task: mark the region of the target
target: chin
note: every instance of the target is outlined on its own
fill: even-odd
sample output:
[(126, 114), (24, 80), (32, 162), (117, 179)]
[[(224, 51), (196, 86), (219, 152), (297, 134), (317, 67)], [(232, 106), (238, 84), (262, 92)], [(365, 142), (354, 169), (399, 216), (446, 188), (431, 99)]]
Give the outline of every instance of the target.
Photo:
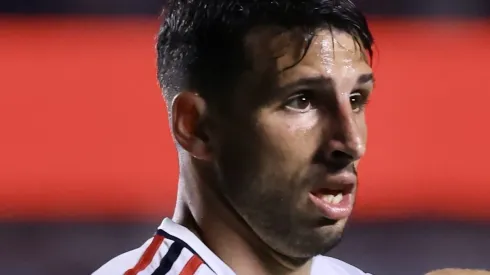
[(295, 258), (310, 258), (319, 255), (324, 255), (337, 246), (341, 242), (346, 221), (342, 220), (330, 225), (325, 225), (315, 228), (312, 230), (305, 230), (302, 234), (298, 234), (296, 240), (291, 245), (288, 256)]
[(341, 235), (343, 232), (346, 226), (348, 219), (336, 220), (332, 220), (324, 218), (322, 218), (322, 219), (319, 223), (317, 228), (313, 229), (319, 234), (325, 236)]
[(300, 256), (307, 258), (311, 258), (320, 255), (325, 255), (328, 253), (340, 243), (342, 238), (342, 232), (331, 232), (333, 233), (321, 239), (317, 240), (314, 244), (310, 245), (307, 249), (303, 250)]
[(342, 238), (347, 221), (346, 219), (342, 219), (344, 220), (335, 221), (331, 224), (322, 226), (322, 227), (316, 229), (316, 234), (312, 234), (317, 236), (317, 241), (318, 245), (317, 250), (322, 252), (316, 254), (325, 254), (339, 244)]

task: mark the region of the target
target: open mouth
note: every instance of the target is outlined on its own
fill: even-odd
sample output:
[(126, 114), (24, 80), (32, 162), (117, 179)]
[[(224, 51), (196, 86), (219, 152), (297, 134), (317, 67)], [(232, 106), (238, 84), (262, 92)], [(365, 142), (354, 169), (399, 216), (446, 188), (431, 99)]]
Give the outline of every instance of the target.
[(351, 214), (353, 206), (353, 198), (354, 200), (353, 191), (353, 185), (345, 185), (338, 188), (327, 189), (329, 188), (322, 188), (313, 192), (309, 194), (310, 199), (324, 217), (334, 220), (338, 220), (346, 218)]
[(323, 188), (314, 192), (312, 192), (312, 194), (320, 199), (325, 202), (331, 204), (337, 205), (341, 203), (344, 199), (344, 196), (348, 196), (351, 192), (350, 188), (345, 188), (342, 190), (327, 189)]

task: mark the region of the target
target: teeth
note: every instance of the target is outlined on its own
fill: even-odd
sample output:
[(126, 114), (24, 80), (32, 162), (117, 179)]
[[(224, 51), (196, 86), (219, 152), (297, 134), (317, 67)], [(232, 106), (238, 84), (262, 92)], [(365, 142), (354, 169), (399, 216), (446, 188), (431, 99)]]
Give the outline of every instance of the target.
[(328, 203), (337, 204), (339, 204), (342, 200), (344, 197), (345, 196), (341, 194), (343, 193), (340, 193), (336, 195), (329, 194), (327, 195), (323, 195), (322, 200)]
[(323, 197), (323, 200), (327, 202), (328, 203), (333, 203), (335, 196), (330, 194), (326, 195)]
[(336, 195), (328, 194), (323, 196), (322, 199), (323, 200), (328, 203), (334, 204), (338, 204), (342, 201), (343, 197), (343, 195), (344, 194), (340, 193)]
[(333, 202), (335, 204), (337, 204), (341, 202), (343, 198), (343, 194), (341, 193), (338, 194), (334, 197)]

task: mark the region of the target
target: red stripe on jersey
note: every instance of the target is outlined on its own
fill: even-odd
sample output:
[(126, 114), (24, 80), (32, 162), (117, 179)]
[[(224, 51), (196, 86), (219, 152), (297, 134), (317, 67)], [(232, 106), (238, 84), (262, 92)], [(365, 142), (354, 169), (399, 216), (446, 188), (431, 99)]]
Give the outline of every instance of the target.
[(139, 272), (143, 270), (150, 264), (152, 260), (159, 248), (164, 239), (164, 237), (159, 235), (155, 235), (152, 240), (152, 241), (143, 254), (136, 265), (132, 268), (128, 270), (123, 274), (126, 275), (135, 275)]
[(195, 255), (193, 255), (189, 261), (186, 264), (180, 273), (180, 275), (193, 275), (203, 263), (199, 256)]

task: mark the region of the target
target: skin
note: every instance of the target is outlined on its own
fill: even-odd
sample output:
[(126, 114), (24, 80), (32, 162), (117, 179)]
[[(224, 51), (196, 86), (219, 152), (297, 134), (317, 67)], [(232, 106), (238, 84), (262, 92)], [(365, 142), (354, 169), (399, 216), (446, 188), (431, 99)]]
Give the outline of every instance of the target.
[(328, 181), (329, 177), (343, 172), (355, 173), (359, 159), (364, 155), (367, 135), (364, 111), (364, 105), (373, 88), (372, 71), (363, 52), (350, 35), (342, 32), (322, 30), (317, 31), (310, 47), (300, 62), (292, 67), (303, 56), (304, 42), (298, 31), (286, 31), (273, 27), (263, 27), (250, 32), (244, 41), (252, 67), (244, 72), (233, 91), (226, 114), (219, 113), (194, 91), (182, 91), (172, 102), (172, 128), (175, 139), (182, 149), (179, 153), (180, 175), (177, 206), (173, 219), (191, 230), (215, 253), (238, 274), (310, 274), (311, 257), (327, 252), (339, 242), (347, 220), (332, 220), (322, 216), (308, 196), (318, 184)]

